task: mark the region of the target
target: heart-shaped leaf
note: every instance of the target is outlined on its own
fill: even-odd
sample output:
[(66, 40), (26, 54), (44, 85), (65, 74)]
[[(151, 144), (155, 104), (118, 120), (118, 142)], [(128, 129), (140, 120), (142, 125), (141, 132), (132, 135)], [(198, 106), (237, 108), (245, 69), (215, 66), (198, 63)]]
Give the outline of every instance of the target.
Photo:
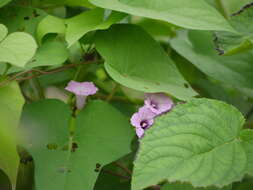
[[(235, 181), (240, 181), (244, 175), (252, 169), (253, 135), (252, 131), (243, 131), (244, 135), (241, 137), (242, 127), (244, 123), (244, 119), (241, 113), (233, 107), (229, 105), (219, 101), (207, 99), (192, 99), (187, 103), (176, 107), (169, 113), (156, 119), (155, 124), (149, 129), (140, 143), (140, 146), (135, 164), (132, 183), (132, 190), (138, 190), (148, 186), (153, 185), (163, 180), (190, 182), (196, 187), (216, 186), (221, 187), (228, 185)], [(246, 135), (251, 146), (244, 144)]]
[(163, 92), (171, 94), (180, 99), (188, 99), (197, 94), (184, 79), (177, 69), (177, 68), (172, 61), (157, 42), (139, 26), (126, 24), (117, 24), (119, 25), (114, 25), (109, 29), (105, 31), (98, 31), (96, 35), (95, 42), (98, 51), (105, 58), (105, 68), (112, 78), (123, 85), (140, 91), (149, 92)]
[[(9, 35), (0, 42), (0, 62), (6, 62), (19, 67), (24, 67), (27, 62), (33, 57), (36, 51), (37, 47), (37, 45), (33, 37), (29, 34), (22, 32), (16, 32)], [(6, 33), (5, 31), (3, 34)]]
[[(47, 189), (50, 190), (71, 190), (75, 187), (75, 190), (92, 189), (95, 183), (101, 167), (121, 157), (130, 152), (130, 145), (133, 134), (132, 129), (124, 115), (107, 103), (100, 101), (92, 101), (87, 104), (83, 111), (78, 114), (77, 119), (71, 118), (71, 114), (69, 106), (57, 100), (45, 100), (36, 103), (28, 104), (25, 106), (21, 123), (25, 132), (27, 139), (24, 144), (25, 148), (30, 152), (34, 159), (35, 165), (35, 175), (36, 189), (41, 190)], [(69, 126), (75, 126), (75, 133), (74, 137), (69, 135)]]

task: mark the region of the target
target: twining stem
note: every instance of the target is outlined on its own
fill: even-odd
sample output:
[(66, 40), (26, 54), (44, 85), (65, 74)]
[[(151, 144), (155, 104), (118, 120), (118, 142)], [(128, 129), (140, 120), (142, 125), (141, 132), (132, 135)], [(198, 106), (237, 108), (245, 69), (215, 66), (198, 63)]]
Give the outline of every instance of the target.
[(115, 85), (108, 96), (107, 95), (106, 101), (109, 102), (110, 102), (113, 97), (115, 94), (118, 88), (118, 84), (116, 83)]
[(226, 7), (225, 6), (223, 0), (215, 0), (217, 6), (220, 11), (225, 18), (228, 19), (229, 18), (229, 14)]
[[(101, 60), (99, 61), (89, 61), (78, 64), (71, 64), (65, 65), (61, 67), (54, 69), (53, 69), (46, 71), (35, 69), (33, 69), (26, 71), (21, 72), (14, 75), (10, 77), (6, 80), (0, 83), (0, 87), (1, 87), (8, 84), (10, 82), (15, 81), (13, 80), (21, 81), (28, 80), (39, 76), (44, 75), (52, 74), (64, 71), (70, 68), (78, 66), (85, 64), (99, 63), (103, 62)], [(33, 72), (38, 73), (25, 77), (20, 78), (18, 77), (31, 73), (35, 73)]]

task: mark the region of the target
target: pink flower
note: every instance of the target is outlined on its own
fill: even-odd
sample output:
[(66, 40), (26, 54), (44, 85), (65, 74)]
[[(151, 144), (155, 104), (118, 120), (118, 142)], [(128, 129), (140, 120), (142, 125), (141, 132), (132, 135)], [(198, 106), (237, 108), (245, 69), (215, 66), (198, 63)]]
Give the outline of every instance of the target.
[(146, 94), (145, 97), (146, 97), (145, 101), (145, 105), (153, 112), (157, 115), (159, 115), (168, 111), (172, 109), (173, 105), (173, 103), (171, 99), (166, 95), (162, 93), (153, 93), (149, 94)]
[(131, 123), (136, 129), (136, 133), (139, 138), (143, 137), (144, 135), (145, 130), (149, 128), (154, 122), (154, 117), (157, 115), (151, 111), (147, 106), (142, 106), (137, 113), (133, 114), (133, 116), (131, 118)]
[(76, 106), (79, 110), (83, 108), (86, 102), (86, 100), (87, 96), (95, 94), (98, 90), (98, 89), (94, 84), (93, 82), (82, 82), (70, 81), (65, 89), (75, 94), (76, 96)]

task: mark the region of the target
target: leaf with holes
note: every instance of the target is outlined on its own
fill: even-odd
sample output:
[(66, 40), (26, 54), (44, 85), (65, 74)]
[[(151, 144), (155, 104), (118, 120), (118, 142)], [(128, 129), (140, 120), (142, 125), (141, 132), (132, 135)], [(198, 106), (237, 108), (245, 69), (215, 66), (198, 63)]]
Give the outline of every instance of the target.
[(215, 42), (221, 53), (225, 55), (229, 55), (249, 50), (253, 48), (253, 26), (252, 22), (253, 16), (253, 3), (251, 3), (242, 8), (240, 11), (232, 15), (231, 19), (229, 21), (231, 25), (237, 32), (237, 33), (226, 32), (224, 31), (215, 32), (216, 38)]
[(24, 105), (24, 100), (17, 83), (12, 83), (7, 86), (0, 88), (0, 113), (1, 117), (0, 122), (0, 137), (1, 141), (0, 146), (0, 167), (7, 175), (9, 177), (12, 184), (12, 190), (15, 190), (17, 176), (18, 172), (19, 162), (19, 158), (16, 147), (17, 145), (16, 134), (19, 121), (22, 109), (23, 103)]
[(105, 68), (112, 78), (123, 85), (138, 90), (146, 92), (166, 92), (180, 99), (188, 99), (196, 94), (179, 72), (172, 61), (157, 42), (147, 33), (142, 28), (138, 26), (126, 24), (117, 24), (119, 25), (114, 25), (109, 29), (105, 31), (98, 31), (96, 35), (95, 42), (97, 49), (105, 60)]
[(170, 41), (171, 46), (181, 55), (187, 59), (199, 69), (207, 75), (217, 80), (222, 82), (236, 87), (253, 88), (253, 70), (253, 64), (251, 64), (253, 57), (253, 52), (251, 51), (246, 52), (239, 54), (228, 56), (222, 56), (218, 55), (213, 42), (213, 37), (212, 33), (203, 31), (180, 31), (175, 38)]
[[(57, 100), (46, 100), (35, 103), (25, 105), (22, 121), (22, 127), (27, 138), (24, 144), (25, 148), (30, 152), (34, 159), (35, 165), (35, 173), (36, 189), (41, 190), (47, 189), (52, 190), (71, 190), (74, 186), (76, 190), (93, 189), (98, 173), (102, 166), (111, 162), (130, 152), (130, 145), (133, 133), (127, 119), (118, 111), (107, 103), (100, 101), (93, 101), (88, 103), (84, 110), (79, 113), (76, 120), (72, 118), (70, 111), (67, 105)], [(69, 137), (68, 130), (70, 125), (75, 125), (76, 128), (74, 137)]]
[(207, 30), (211, 30), (234, 31), (231, 27), (221, 15), (212, 7), (203, 1), (195, 0), (179, 0), (175, 1), (155, 0), (102, 0), (89, 0), (90, 2), (99, 7), (127, 13), (138, 16), (148, 17), (149, 18), (163, 20), (179, 26), (191, 29)]
[(38, 25), (37, 30), (37, 36), (39, 43), (42, 43), (44, 36), (47, 36), (45, 35), (55, 33), (60, 34), (64, 34), (65, 32), (65, 21), (64, 19), (49, 15), (42, 19)]
[[(229, 105), (219, 101), (207, 99), (191, 99), (188, 103), (177, 106), (169, 113), (157, 118), (153, 127), (149, 129), (140, 143), (139, 151), (135, 163), (132, 184), (132, 190), (138, 190), (148, 186), (153, 185), (163, 180), (190, 182), (196, 187), (216, 186), (221, 187), (228, 185), (236, 181), (240, 181), (247, 171), (252, 165), (252, 160), (247, 159), (248, 156), (252, 157), (252, 153), (253, 147), (248, 147), (252, 150), (246, 150), (244, 140), (240, 135), (244, 121), (242, 114), (236, 109)], [(250, 132), (246, 131), (247, 135)]]

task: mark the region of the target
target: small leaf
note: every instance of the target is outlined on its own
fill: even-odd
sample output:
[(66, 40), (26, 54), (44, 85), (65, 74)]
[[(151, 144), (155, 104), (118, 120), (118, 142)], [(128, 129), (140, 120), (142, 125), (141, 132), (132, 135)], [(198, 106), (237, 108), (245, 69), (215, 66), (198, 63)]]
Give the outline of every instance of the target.
[[(133, 131), (127, 119), (124, 115), (108, 104), (101, 101), (92, 101), (87, 104), (83, 111), (78, 114), (77, 119), (71, 118), (71, 113), (67, 105), (57, 100), (46, 100), (25, 105), (22, 120), (22, 125), (27, 138), (24, 144), (25, 148), (30, 152), (34, 159), (35, 165), (35, 175), (36, 189), (41, 190), (47, 189), (52, 190), (72, 190), (75, 186), (75, 190), (92, 189), (99, 173), (96, 169), (98, 164), (100, 166), (98, 170), (105, 165), (121, 157), (130, 152), (130, 145), (133, 135)], [(69, 126), (70, 124), (76, 128), (74, 137), (69, 137)]]
[(228, 187), (220, 188), (215, 187), (199, 188), (194, 188), (191, 184), (181, 183), (168, 183), (164, 185), (161, 190), (230, 190), (232, 189), (232, 185), (226, 186)]
[(37, 30), (37, 36), (39, 43), (41, 43), (44, 36), (50, 33), (58, 33), (62, 34), (65, 33), (65, 20), (60, 18), (49, 15), (42, 20), (41, 21), (38, 25)]
[(1, 117), (0, 122), (0, 137), (1, 141), (0, 146), (0, 167), (9, 177), (12, 184), (12, 190), (15, 190), (17, 176), (19, 164), (19, 158), (16, 147), (17, 142), (16, 141), (16, 134), (22, 109), (23, 103), (24, 105), (24, 100), (17, 83), (11, 83), (10, 85), (0, 88), (0, 113)]
[(163, 180), (167, 180), (172, 182), (177, 181), (190, 182), (196, 187), (202, 187), (211, 186), (224, 187), (236, 181), (240, 181), (247, 172), (246, 166), (248, 165), (247, 154), (243, 141), (239, 138), (244, 123), (244, 119), (241, 113), (233, 107), (229, 105), (219, 101), (207, 99), (193, 99), (185, 104), (176, 106), (172, 111), (167, 114), (156, 119), (154, 126), (148, 130), (146, 134), (140, 143), (139, 151), (135, 163), (132, 184), (132, 190), (138, 190), (148, 186), (153, 185)]
[(105, 58), (105, 68), (112, 78), (123, 85), (136, 90), (147, 92), (165, 92), (171, 94), (180, 99), (187, 99), (197, 94), (190, 88), (186, 88), (185, 85), (188, 84), (181, 75), (172, 61), (156, 41), (139, 26), (124, 24), (120, 24), (118, 25), (114, 25), (109, 29), (105, 31), (98, 31), (95, 39), (95, 43), (98, 51)]
[(253, 16), (253, 3), (251, 3), (242, 8), (240, 11), (232, 15), (231, 19), (229, 21), (231, 25), (237, 32), (238, 33), (224, 32), (226, 31), (215, 32), (216, 38), (215, 42), (220, 52), (225, 55), (229, 55), (249, 50), (253, 48), (253, 26), (252, 22)]
[(157, 0), (153, 1), (149, 0), (96, 0), (89, 0), (90, 2), (99, 7), (127, 13), (138, 16), (148, 17), (149, 18), (163, 20), (182, 27), (191, 29), (206, 30), (211, 30), (234, 31), (231, 27), (221, 15), (212, 7), (204, 1), (196, 0), (179, 0), (175, 1), (167, 0)]
[(36, 43), (32, 36), (26, 33), (22, 32), (16, 32), (9, 35), (3, 40), (0, 43), (0, 62), (7, 62), (16, 66), (20, 67), (24, 67), (27, 62), (32, 58), (35, 53), (37, 48), (37, 44)]
[(66, 42), (67, 40), (69, 46), (73, 45), (75, 42), (79, 40), (82, 36), (91, 31), (97, 30), (100, 29), (106, 29), (112, 25), (113, 24), (121, 20), (125, 17), (125, 14), (114, 12), (112, 12), (110, 16), (105, 21), (104, 18), (104, 10), (102, 9), (97, 8), (90, 11), (88, 11), (81, 13), (81, 14), (74, 17), (66, 20), (67, 27), (66, 32)]

